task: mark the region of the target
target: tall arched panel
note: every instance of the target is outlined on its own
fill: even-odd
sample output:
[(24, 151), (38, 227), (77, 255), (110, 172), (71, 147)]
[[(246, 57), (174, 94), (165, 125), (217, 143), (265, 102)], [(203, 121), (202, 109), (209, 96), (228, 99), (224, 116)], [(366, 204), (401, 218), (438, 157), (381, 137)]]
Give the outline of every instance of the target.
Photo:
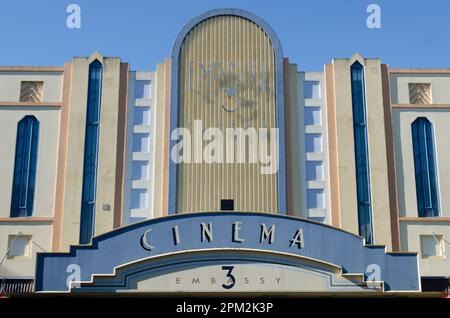
[[(169, 189), (169, 214), (220, 210), (220, 202), (224, 199), (234, 200), (234, 210), (276, 213), (285, 213), (285, 201), (284, 132), (283, 67), (281, 46), (275, 34), (267, 24), (259, 18), (245, 11), (233, 9), (209, 11), (188, 23), (176, 40), (172, 54), (171, 105), (170, 127), (172, 132), (177, 128), (186, 128), (191, 134), (191, 162), (176, 163), (170, 158)], [(261, 128), (267, 128), (269, 132), (269, 144), (277, 141), (277, 136), (270, 129), (278, 128), (278, 168), (276, 172), (267, 174), (261, 173), (262, 164), (259, 155), (259, 150), (255, 161), (250, 160), (250, 154), (255, 148), (250, 147), (247, 140), (245, 163), (239, 163), (235, 154), (233, 163), (212, 163), (198, 157), (199, 151), (204, 153), (209, 141), (197, 142), (196, 132), (204, 133), (209, 128), (218, 128), (223, 134), (223, 158), (226, 162), (229, 148), (225, 145), (227, 129), (240, 129), (256, 128), (258, 141)], [(180, 140), (171, 140), (171, 150)]]

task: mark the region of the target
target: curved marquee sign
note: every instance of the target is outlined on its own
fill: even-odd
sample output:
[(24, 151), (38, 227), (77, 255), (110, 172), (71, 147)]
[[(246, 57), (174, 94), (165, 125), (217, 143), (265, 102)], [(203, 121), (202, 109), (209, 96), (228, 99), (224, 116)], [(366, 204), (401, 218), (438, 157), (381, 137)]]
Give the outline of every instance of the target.
[(170, 292), (174, 291), (189, 292), (201, 291), (232, 292), (263, 292), (340, 291), (420, 291), (417, 253), (386, 253), (385, 247), (366, 245), (363, 238), (335, 228), (303, 219), (279, 215), (239, 212), (199, 213), (178, 215), (145, 221), (115, 230), (93, 239), (92, 245), (70, 247), (70, 253), (40, 253), (37, 260), (36, 291), (139, 291)]

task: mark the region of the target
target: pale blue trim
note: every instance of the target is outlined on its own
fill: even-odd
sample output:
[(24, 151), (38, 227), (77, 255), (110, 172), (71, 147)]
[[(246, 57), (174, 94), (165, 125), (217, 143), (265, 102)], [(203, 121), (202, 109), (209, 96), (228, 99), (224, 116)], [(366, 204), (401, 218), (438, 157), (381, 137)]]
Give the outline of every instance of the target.
[[(275, 53), (276, 107), (277, 123), (279, 130), (279, 159), (278, 182), (278, 213), (286, 215), (286, 188), (285, 165), (285, 132), (284, 109), (284, 85), (283, 54), (281, 45), (277, 36), (269, 24), (259, 17), (252, 13), (244, 10), (232, 8), (225, 8), (223, 9), (214, 9), (203, 13), (193, 19), (186, 24), (178, 35), (173, 46), (171, 58), (171, 86), (170, 125), (169, 138), (172, 131), (177, 128), (178, 122), (178, 85), (179, 55), (182, 43), (190, 30), (203, 21), (216, 16), (231, 15), (241, 17), (251, 21), (255, 23), (265, 31), (271, 40)], [(176, 214), (177, 180), (177, 164), (172, 161), (170, 157), (170, 151), (177, 142), (170, 140), (169, 159), (169, 181), (168, 214)]]

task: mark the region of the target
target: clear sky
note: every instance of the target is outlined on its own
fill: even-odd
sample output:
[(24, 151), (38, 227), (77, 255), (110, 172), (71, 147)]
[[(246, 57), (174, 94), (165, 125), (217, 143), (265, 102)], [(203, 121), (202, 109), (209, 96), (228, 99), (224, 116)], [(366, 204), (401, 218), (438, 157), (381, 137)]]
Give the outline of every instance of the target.
[[(117, 56), (130, 63), (133, 70), (154, 70), (157, 63), (170, 55), (172, 45), (179, 31), (190, 19), (207, 10), (214, 8), (234, 7), (248, 10), (258, 15), (268, 22), (279, 36), (285, 56), (298, 65), (300, 70), (322, 70), (325, 63), (329, 63), (333, 57), (349, 57), (356, 51), (366, 57), (376, 57), (393, 67), (450, 68), (450, 0), (296, 0), (167, 0), (163, 1), (143, 0), (0, 0), (0, 65), (61, 65), (75, 56), (87, 56), (97, 50), (105, 56)], [(71, 2), (81, 6), (81, 29), (69, 29), (66, 25), (66, 8)], [(367, 14), (366, 9), (371, 2), (381, 6), (381, 29), (369, 29), (366, 25)]]

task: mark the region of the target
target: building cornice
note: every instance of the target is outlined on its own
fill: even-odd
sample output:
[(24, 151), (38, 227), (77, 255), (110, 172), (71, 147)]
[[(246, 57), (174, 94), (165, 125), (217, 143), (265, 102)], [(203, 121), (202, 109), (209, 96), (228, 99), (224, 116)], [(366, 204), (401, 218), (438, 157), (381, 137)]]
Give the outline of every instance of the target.
[(53, 218), (49, 217), (0, 217), (0, 223), (53, 223)]
[(0, 66), (0, 72), (59, 72), (63, 73), (64, 71), (64, 67), (54, 66)]
[(391, 104), (391, 107), (394, 108), (406, 108), (411, 109), (409, 108), (420, 109), (450, 109), (450, 104)]
[(439, 68), (435, 69), (427, 68), (389, 68), (389, 73), (392, 74), (450, 74), (450, 69), (446, 68)]

